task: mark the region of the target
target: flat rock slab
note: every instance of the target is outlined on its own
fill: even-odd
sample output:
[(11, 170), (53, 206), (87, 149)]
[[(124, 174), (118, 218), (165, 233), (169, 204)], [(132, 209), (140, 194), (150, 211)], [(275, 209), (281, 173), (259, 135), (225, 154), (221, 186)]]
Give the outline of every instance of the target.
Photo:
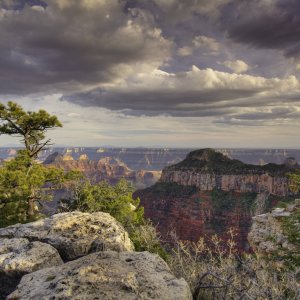
[(120, 252), (106, 251), (91, 254), (70, 262), (58, 267), (44, 269), (24, 276), (17, 288), (7, 299), (9, 300), (28, 299), (33, 300), (54, 299), (83, 299), (87, 300), (92, 299), (110, 300), (114, 299), (131, 300), (143, 299), (180, 300), (192, 299), (191, 293), (187, 283), (182, 279), (178, 279), (171, 274), (168, 266), (159, 256), (145, 252)]
[(61, 257), (66, 261), (72, 260), (90, 253), (104, 250), (123, 251), (130, 251), (135, 249), (126, 232), (120, 223), (107, 213), (99, 212), (93, 213), (71, 212), (69, 213), (63, 213), (54, 215), (49, 218), (43, 219), (27, 224), (18, 224), (0, 229), (0, 238), (25, 238), (31, 241), (39, 241), (50, 245), (57, 249)]
[(14, 290), (23, 275), (39, 270), (39, 269), (56, 266), (63, 264), (63, 262), (57, 250), (50, 245), (36, 241), (37, 242), (30, 242), (24, 238), (14, 238), (10, 239), (6, 238), (2, 238), (0, 241), (0, 299), (3, 299)]

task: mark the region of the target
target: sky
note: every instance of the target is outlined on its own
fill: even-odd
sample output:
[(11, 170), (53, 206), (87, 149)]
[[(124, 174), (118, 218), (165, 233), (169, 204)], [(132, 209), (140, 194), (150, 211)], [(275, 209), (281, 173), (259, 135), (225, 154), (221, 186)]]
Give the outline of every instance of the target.
[[(0, 102), (15, 101), (28, 110), (46, 109), (49, 113), (57, 115), (64, 126), (48, 133), (56, 145), (80, 146), (173, 147), (300, 148), (300, 0), (75, 0), (0, 0)], [(17, 138), (0, 136), (0, 147), (17, 142)]]

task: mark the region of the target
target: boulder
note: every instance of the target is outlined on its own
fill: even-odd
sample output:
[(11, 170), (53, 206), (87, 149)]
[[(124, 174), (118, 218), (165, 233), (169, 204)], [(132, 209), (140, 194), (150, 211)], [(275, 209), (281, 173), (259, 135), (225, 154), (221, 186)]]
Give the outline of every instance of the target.
[(123, 251), (130, 251), (135, 249), (122, 225), (116, 221), (113, 217), (106, 213), (100, 212), (92, 213), (70, 212), (53, 215), (49, 218), (42, 219), (28, 224), (19, 224), (0, 229), (0, 238), (25, 238), (31, 241), (39, 241), (50, 245), (57, 249), (61, 257), (66, 261), (72, 260), (90, 253), (104, 250)]
[(47, 268), (24, 276), (17, 288), (7, 299), (14, 300), (22, 299), (23, 300), (29, 299), (33, 300), (48, 299), (83, 299), (87, 300), (92, 299), (120, 299), (124, 300), (143, 299), (178, 300), (192, 299), (191, 293), (187, 283), (182, 279), (178, 279), (171, 274), (168, 266), (159, 256), (145, 252), (123, 252), (106, 251), (91, 254), (70, 262), (58, 267)]
[(63, 262), (57, 250), (53, 247), (47, 244), (39, 242), (30, 242), (24, 238), (14, 238), (10, 239), (4, 238), (0, 240), (0, 299), (3, 299), (14, 290), (23, 275), (39, 270), (39, 269), (56, 266), (63, 264)]

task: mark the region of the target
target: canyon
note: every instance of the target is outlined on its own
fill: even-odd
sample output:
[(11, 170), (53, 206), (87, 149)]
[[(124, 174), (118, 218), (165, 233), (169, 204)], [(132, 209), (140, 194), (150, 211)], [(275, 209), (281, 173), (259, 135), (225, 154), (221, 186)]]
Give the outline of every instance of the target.
[[(80, 156), (87, 155), (90, 160), (94, 161), (98, 161), (103, 158), (110, 157), (120, 160), (131, 169), (137, 171), (137, 170), (160, 171), (165, 167), (169, 165), (173, 165), (183, 160), (188, 153), (197, 149), (185, 148), (129, 148), (107, 147), (50, 147), (42, 151), (39, 157), (40, 161), (44, 161), (50, 155), (56, 152), (63, 155), (67, 155), (73, 158), (74, 160), (78, 160)], [(218, 148), (217, 151), (232, 159), (237, 159), (245, 163), (259, 165), (270, 163), (282, 164), (288, 157), (294, 157), (296, 161), (300, 162), (300, 149), (240, 149)], [(8, 147), (2, 147), (0, 150), (0, 159), (7, 159), (14, 156), (18, 148)]]
[(145, 210), (145, 216), (150, 219), (158, 228), (165, 240), (169, 240), (169, 233), (174, 230), (179, 239), (195, 241), (204, 236), (209, 241), (214, 234), (218, 235), (224, 240), (230, 239), (230, 228), (234, 231), (236, 244), (239, 251), (250, 251), (247, 236), (252, 223), (252, 216), (269, 210), (280, 201), (287, 201), (294, 194), (289, 188), (289, 181), (286, 174), (295, 168), (300, 166), (292, 160), (288, 160), (283, 165), (269, 164), (262, 166), (246, 164), (238, 160), (234, 160), (209, 148), (190, 152), (182, 162), (164, 168), (160, 179), (155, 185), (136, 192), (134, 197), (139, 197)]
[(71, 155), (67, 153), (63, 155), (58, 153), (59, 152), (54, 152), (46, 158), (46, 159), (43, 163), (46, 165), (51, 165), (59, 168), (63, 168), (65, 171), (76, 170), (81, 171), (89, 179), (94, 183), (100, 182), (101, 180), (105, 180), (112, 184), (116, 184), (121, 178), (125, 178), (128, 181), (132, 183), (135, 188), (141, 188), (145, 187), (150, 186), (156, 182), (159, 178), (161, 173), (160, 171), (135, 170), (131, 169), (124, 163), (117, 158), (109, 157), (105, 157), (101, 158), (97, 161), (93, 160), (90, 160), (87, 154), (81, 154), (78, 159), (74, 159)]

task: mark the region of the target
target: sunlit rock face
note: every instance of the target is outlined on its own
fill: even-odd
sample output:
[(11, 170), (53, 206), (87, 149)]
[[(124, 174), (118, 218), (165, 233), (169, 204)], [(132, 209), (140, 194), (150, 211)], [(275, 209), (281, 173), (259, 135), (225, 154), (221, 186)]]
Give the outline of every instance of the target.
[(279, 196), (287, 196), (292, 193), (289, 189), (288, 179), (285, 175), (290, 169), (297, 166), (297, 164), (287, 163), (282, 165), (270, 164), (262, 166), (245, 164), (240, 161), (231, 159), (211, 149), (204, 149), (195, 151), (190, 153), (185, 160), (177, 164), (164, 169), (160, 180), (161, 182), (170, 183), (174, 182), (183, 186), (194, 186), (203, 191), (210, 191), (216, 188), (225, 191), (233, 191), (241, 193), (249, 192), (258, 193), (267, 192)]
[[(151, 187), (136, 192), (135, 196), (141, 197), (141, 203), (145, 209), (145, 215), (158, 225), (160, 232), (166, 237), (171, 230), (175, 230), (180, 239), (196, 241), (204, 235), (209, 239), (213, 234), (218, 234), (225, 240), (229, 239), (228, 231), (232, 228), (236, 234), (235, 239), (239, 251), (250, 250), (247, 238), (254, 214), (266, 211), (276, 204), (279, 199), (292, 194), (286, 174), (291, 168), (290, 164), (279, 165), (269, 164), (262, 166), (245, 164), (240, 161), (231, 159), (211, 149), (204, 149), (191, 152), (181, 163), (164, 168), (159, 182)], [(292, 168), (299, 166), (292, 164)]]
[(187, 282), (174, 276), (166, 263), (157, 255), (146, 252), (134, 252), (134, 246), (121, 224), (108, 214), (100, 212), (92, 213), (73, 212), (53, 215), (52, 217), (25, 224), (18, 224), (0, 229), (0, 299), (34, 299), (38, 300), (43, 299), (84, 299), (88, 300), (101, 299), (158, 299), (191, 300), (192, 296)]
[(72, 260), (92, 252), (94, 252), (105, 249), (117, 251), (129, 251), (134, 249), (133, 245), (127, 233), (121, 225), (112, 217), (108, 213), (96, 212), (91, 214), (78, 212), (63, 213), (54, 215), (49, 218), (42, 219), (31, 223), (14, 225), (0, 229), (0, 238), (24, 238), (33, 241), (37, 241), (48, 244), (56, 249), (64, 260)]
[(129, 181), (135, 186), (139, 188), (142, 188), (153, 185), (159, 178), (161, 173), (160, 171), (149, 171), (141, 170), (135, 171), (129, 168), (127, 165), (117, 158), (109, 157), (103, 157), (96, 161), (94, 160), (90, 160), (87, 154), (82, 154), (75, 160), (68, 152), (66, 155), (62, 155), (57, 152), (47, 157), (44, 163), (46, 165), (53, 165), (57, 167), (62, 168), (67, 171), (73, 170), (77, 170), (83, 172), (91, 181), (96, 183), (102, 180), (106, 180), (112, 184), (117, 183), (122, 177)]
[(186, 300), (192, 300), (191, 293), (187, 284), (183, 279), (178, 279), (172, 275), (168, 266), (159, 256), (146, 252), (123, 252), (119, 253), (111, 251), (105, 251), (91, 254), (76, 260), (55, 268), (49, 268), (24, 276), (18, 286), (16, 291), (9, 296), (8, 299), (39, 299), (40, 295), (48, 299), (85, 299), (89, 300), (96, 299), (121, 299), (128, 300), (137, 299)]
[(253, 175), (252, 174), (246, 175), (222, 175), (206, 174), (190, 171), (163, 171), (161, 178), (161, 182), (175, 182), (183, 186), (195, 186), (203, 191), (211, 191), (215, 188), (225, 191), (235, 191), (241, 193), (253, 192), (256, 193), (268, 192), (275, 195), (282, 196), (288, 196), (290, 192), (288, 185), (288, 180), (285, 176), (275, 177), (269, 174)]
[(14, 290), (22, 277), (24, 275), (38, 270), (44, 268), (57, 266), (63, 264), (63, 262), (57, 250), (50, 245), (36, 241), (31, 242), (27, 239), (23, 238), (0, 238), (0, 299), (2, 299)]

